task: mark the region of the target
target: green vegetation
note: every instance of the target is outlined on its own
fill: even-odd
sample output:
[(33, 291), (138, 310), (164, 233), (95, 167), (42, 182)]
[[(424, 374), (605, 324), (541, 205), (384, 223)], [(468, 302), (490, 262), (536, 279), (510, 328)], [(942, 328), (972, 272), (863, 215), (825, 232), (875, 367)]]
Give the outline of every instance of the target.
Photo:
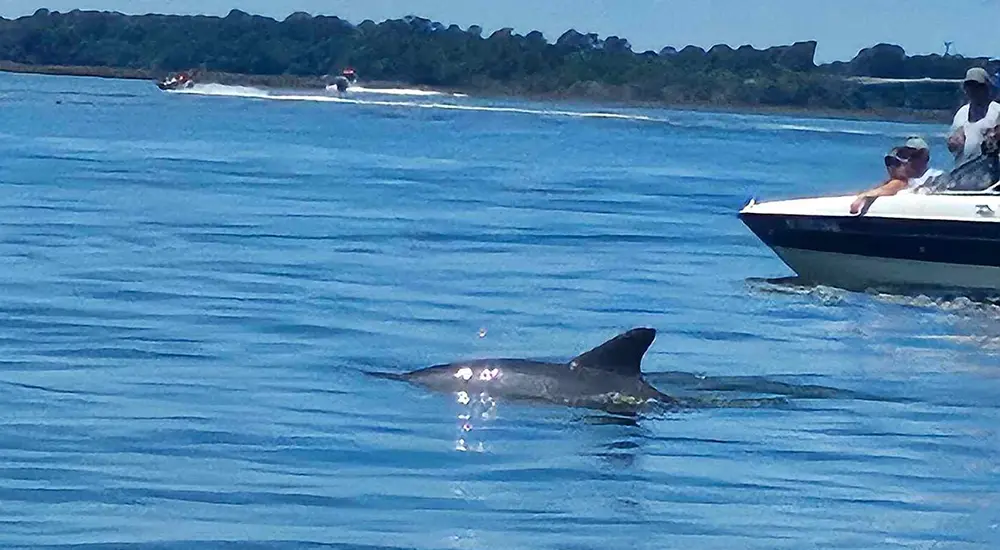
[(626, 39), (613, 36), (605, 38), (570, 30), (551, 43), (537, 31), (522, 36), (504, 28), (485, 38), (480, 27), (463, 29), (416, 17), (353, 25), (339, 18), (295, 13), (281, 21), (233, 10), (226, 17), (153, 15), (131, 16), (108, 12), (50, 12), (44, 9), (15, 20), (0, 19), (0, 63), (0, 69), (57, 72), (77, 72), (146, 78), (168, 72), (197, 68), (210, 74), (247, 75), (247, 81), (266, 79), (285, 84), (320, 85), (321, 77), (351, 65), (365, 81), (385, 81), (492, 93), (682, 104), (864, 110), (891, 108), (918, 109), (953, 109), (961, 100), (960, 89), (954, 82), (941, 85), (886, 84), (868, 85), (845, 77), (961, 78), (969, 66), (985, 64), (986, 59), (933, 56), (907, 57), (901, 47), (882, 44), (862, 51), (853, 61), (818, 66), (814, 63), (815, 41), (765, 49), (719, 45), (707, 51), (693, 46), (635, 53)]

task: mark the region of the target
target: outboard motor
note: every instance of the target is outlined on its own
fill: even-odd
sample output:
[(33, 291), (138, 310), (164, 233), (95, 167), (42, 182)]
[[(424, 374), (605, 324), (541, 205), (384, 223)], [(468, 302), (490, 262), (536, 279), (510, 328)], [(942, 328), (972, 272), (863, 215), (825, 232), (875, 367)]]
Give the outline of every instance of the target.
[(345, 92), (349, 86), (349, 82), (347, 78), (343, 76), (337, 76), (334, 80), (334, 84), (336, 88), (339, 92)]

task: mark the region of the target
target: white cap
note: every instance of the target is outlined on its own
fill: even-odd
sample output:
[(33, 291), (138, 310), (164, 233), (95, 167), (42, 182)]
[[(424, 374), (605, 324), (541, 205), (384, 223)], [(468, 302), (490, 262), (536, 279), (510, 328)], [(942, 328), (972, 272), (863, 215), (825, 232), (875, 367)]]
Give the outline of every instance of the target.
[(974, 67), (969, 69), (968, 68), (964, 82), (976, 82), (982, 84), (989, 84), (989, 79), (987, 71), (980, 67)]
[(910, 136), (906, 141), (903, 147), (917, 150), (929, 150), (929, 146), (924, 139), (918, 136)]

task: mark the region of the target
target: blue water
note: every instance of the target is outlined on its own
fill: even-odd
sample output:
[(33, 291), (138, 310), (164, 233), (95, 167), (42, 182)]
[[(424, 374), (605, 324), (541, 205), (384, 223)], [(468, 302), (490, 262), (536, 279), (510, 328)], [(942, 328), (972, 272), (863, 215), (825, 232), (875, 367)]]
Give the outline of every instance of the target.
[[(996, 548), (1000, 542), (1000, 308), (990, 305), (796, 287), (762, 281), (791, 274), (734, 216), (749, 196), (770, 198), (853, 191), (878, 181), (883, 151), (912, 132), (934, 140), (934, 159), (945, 158), (938, 126), (489, 101), (460, 97), (354, 96), (336, 103), (291, 93), (272, 99), (220, 88), (209, 94), (164, 94), (148, 83), (0, 73), (0, 548), (495, 548), (608, 549)], [(462, 358), (497, 356), (566, 359), (636, 325), (660, 330), (643, 366), (652, 382), (667, 393), (702, 392), (673, 371), (707, 377), (744, 377), (740, 392), (716, 392), (720, 406), (642, 416), (630, 425), (580, 410), (501, 403), (483, 419), (451, 397), (364, 375), (366, 369), (398, 372)], [(727, 397), (773, 396), (770, 379), (790, 384), (785, 407), (730, 408)], [(846, 391), (819, 396), (793, 390), (809, 383)], [(618, 118), (574, 115), (613, 112)]]

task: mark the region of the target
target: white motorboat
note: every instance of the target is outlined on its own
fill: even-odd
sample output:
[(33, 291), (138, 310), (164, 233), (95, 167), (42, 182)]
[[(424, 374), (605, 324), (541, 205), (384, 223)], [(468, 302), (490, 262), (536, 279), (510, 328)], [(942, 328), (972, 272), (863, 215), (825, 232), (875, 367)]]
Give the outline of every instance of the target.
[(922, 287), (1000, 291), (1000, 184), (997, 180), (997, 159), (985, 156), (932, 181), (927, 187), (873, 199), (857, 214), (849, 213), (855, 195), (758, 202), (753, 198), (739, 213), (740, 220), (789, 267), (804, 281), (854, 290), (874, 288)]

